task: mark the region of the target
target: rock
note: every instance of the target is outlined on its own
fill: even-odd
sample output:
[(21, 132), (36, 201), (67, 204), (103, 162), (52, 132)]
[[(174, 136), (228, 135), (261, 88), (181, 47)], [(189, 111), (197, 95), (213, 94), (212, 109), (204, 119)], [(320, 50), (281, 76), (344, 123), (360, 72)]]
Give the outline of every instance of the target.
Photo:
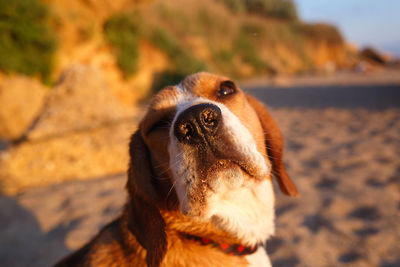
[(365, 60), (373, 64), (384, 65), (388, 63), (388, 59), (382, 54), (373, 48), (369, 47), (367, 47), (360, 52), (360, 55), (361, 59)]
[(20, 192), (26, 188), (52, 184), (63, 181), (99, 178), (109, 174), (125, 173), (128, 165), (128, 145), (130, 136), (135, 129), (138, 121), (138, 112), (132, 107), (121, 104), (111, 92), (104, 81), (101, 72), (94, 68), (77, 65), (72, 67), (65, 72), (56, 86), (49, 94), (40, 116), (27, 134), (25, 140), (17, 145), (7, 148), (0, 153), (0, 189), (3, 193), (12, 194)]
[(42, 108), (46, 94), (48, 90), (35, 79), (22, 76), (5, 76), (0, 79), (0, 139), (7, 140), (15, 140), (22, 137), (38, 115)]
[(114, 95), (110, 91), (101, 73), (97, 68), (80, 65), (74, 65), (66, 70), (61, 76), (58, 82), (49, 95), (44, 109), (33, 129), (28, 133), (27, 138), (31, 140), (68, 134), (69, 132), (80, 131), (87, 129), (92, 129), (108, 123), (113, 123), (133, 115), (134, 109), (122, 105)]

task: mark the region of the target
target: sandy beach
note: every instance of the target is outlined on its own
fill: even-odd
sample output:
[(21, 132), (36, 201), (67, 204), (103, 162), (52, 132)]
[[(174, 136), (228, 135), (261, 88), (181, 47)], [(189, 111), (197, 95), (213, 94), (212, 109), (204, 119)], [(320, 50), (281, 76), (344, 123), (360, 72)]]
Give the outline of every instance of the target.
[[(367, 81), (342, 84), (334, 83), (303, 83), (294, 81), (288, 85), (253, 83), (244, 84), (244, 89), (264, 102), (280, 126), (286, 140), (285, 161), (289, 173), (298, 187), (301, 194), (300, 198), (288, 198), (276, 190), (276, 234), (266, 245), (274, 267), (315, 266), (370, 266), (391, 267), (400, 266), (400, 82), (394, 80), (371, 83)], [(88, 240), (104, 225), (117, 216), (127, 196), (124, 191), (125, 173), (117, 173), (113, 175), (100, 176), (90, 180), (64, 182), (53, 185), (27, 189), (15, 196), (0, 195), (0, 266), (49, 266), (61, 257), (76, 249)]]

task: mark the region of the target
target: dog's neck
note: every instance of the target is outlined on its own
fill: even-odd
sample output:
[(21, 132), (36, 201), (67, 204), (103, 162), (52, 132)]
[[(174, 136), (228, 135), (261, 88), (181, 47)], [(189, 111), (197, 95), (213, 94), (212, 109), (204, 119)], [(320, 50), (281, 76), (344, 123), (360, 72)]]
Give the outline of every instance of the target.
[(246, 255), (237, 256), (227, 253), (225, 253), (215, 246), (211, 245), (205, 245), (195, 240), (191, 240), (181, 234), (190, 232), (192, 236), (211, 238), (215, 244), (231, 244), (236, 250), (241, 243), (245, 248), (249, 245), (242, 244), (242, 240), (233, 235), (221, 230), (211, 223), (200, 223), (183, 215), (178, 211), (170, 212), (172, 211), (162, 212), (161, 212), (166, 222), (166, 228), (168, 240), (168, 252), (165, 258), (166, 266), (179, 266), (179, 259), (172, 257), (176, 253), (179, 255), (185, 255), (190, 262), (195, 262), (194, 266), (231, 266), (235, 267), (240, 266), (270, 266), (268, 257), (265, 252), (265, 246), (259, 246), (254, 253)]
[(239, 256), (250, 255), (256, 252), (259, 246), (259, 244), (258, 244), (254, 246), (248, 246), (241, 244), (240, 244), (219, 243), (207, 237), (196, 236), (191, 234), (181, 233), (182, 237), (188, 239), (188, 240), (192, 240), (204, 246), (210, 246), (215, 248), (221, 251), (226, 254), (231, 255)]
[(252, 246), (264, 242), (274, 233), (274, 199), (271, 181), (266, 179), (256, 188), (249, 189), (245, 188), (233, 191), (227, 194), (223, 195), (223, 200), (211, 198), (212, 212), (215, 214), (208, 220), (201, 220), (185, 216), (177, 208), (173, 211), (169, 210), (165, 210), (161, 212), (166, 224), (166, 228), (174, 231), (186, 233), (198, 236), (210, 238), (217, 242), (236, 243)]
[(240, 239), (234, 235), (220, 229), (210, 222), (199, 221), (198, 219), (195, 219), (185, 216), (178, 210), (171, 211), (171, 210), (166, 211), (161, 210), (161, 214), (165, 221), (167, 234), (179, 237), (180, 239), (183, 238), (182, 233), (189, 234), (195, 236), (207, 237), (218, 243), (238, 244), (242, 243)]
[(248, 186), (244, 186), (236, 189), (225, 190), (211, 197), (209, 201), (210, 208), (209, 213), (214, 224), (228, 232), (238, 237), (242, 243), (249, 245), (255, 245), (268, 239), (274, 232), (274, 197), (271, 180), (266, 180), (254, 183)]
[[(233, 257), (224, 253), (212, 246), (205, 246), (182, 237), (181, 233), (187, 233), (195, 236), (208, 237), (217, 243), (238, 244), (242, 244), (245, 246), (253, 246), (264, 241), (273, 233), (274, 227), (273, 223), (274, 219), (274, 198), (272, 192), (271, 180), (266, 180), (255, 194), (248, 195), (244, 189), (246, 195), (239, 197), (235, 191), (227, 198), (230, 208), (227, 214), (230, 220), (228, 223), (236, 227), (231, 228), (232, 231), (226, 231), (226, 227), (221, 227), (213, 220), (206, 221), (193, 218), (184, 215), (179, 211), (179, 207), (167, 204), (157, 205), (161, 216), (165, 224), (164, 230), (167, 241), (166, 254), (163, 262), (170, 264), (164, 266), (181, 266), (176, 261), (175, 255), (187, 255), (182, 261), (186, 260), (190, 263), (192, 259), (196, 258), (197, 266), (246, 266), (249, 260), (261, 258), (264, 262), (268, 258), (262, 246), (253, 254), (242, 257)], [(132, 210), (133, 213), (125, 212), (127, 222), (137, 215), (143, 212), (139, 206), (133, 211), (129, 204), (126, 207), (127, 211)], [(125, 241), (132, 247), (137, 246), (137, 237), (126, 234), (132, 237)], [(141, 243), (146, 250), (153, 249), (152, 245)], [(251, 240), (240, 237), (250, 235)], [(224, 265), (227, 261), (232, 263), (232, 265)], [(144, 237), (144, 241), (152, 238)], [(216, 262), (221, 263), (220, 265), (212, 264)], [(152, 231), (147, 233), (150, 234), (158, 231)], [(155, 241), (154, 246), (159, 243)], [(211, 260), (206, 260), (207, 256)], [(126, 226), (123, 228), (128, 230)], [(201, 251), (205, 253), (199, 253)]]

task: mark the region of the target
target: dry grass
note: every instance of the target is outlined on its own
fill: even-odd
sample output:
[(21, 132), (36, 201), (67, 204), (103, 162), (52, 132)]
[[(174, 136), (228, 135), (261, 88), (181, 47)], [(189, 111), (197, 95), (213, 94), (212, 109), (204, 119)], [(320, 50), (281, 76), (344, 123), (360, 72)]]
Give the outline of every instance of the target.
[[(253, 11), (256, 5), (262, 3), (266, 5), (268, 1), (250, 1), (245, 12), (240, 12), (224, 1), (208, 0), (203, 1), (185, 0), (174, 0), (172, 1), (157, 1), (135, 10), (135, 17), (139, 12), (141, 19), (141, 30), (137, 33), (140, 38), (146, 39), (166, 54), (170, 58), (171, 66), (164, 74), (159, 75), (159, 81), (155, 86), (163, 86), (164, 82), (169, 83), (177, 82), (188, 73), (201, 70), (208, 70), (232, 76), (236, 78), (257, 75), (273, 74), (287, 70), (289, 65), (296, 72), (303, 72), (315, 68), (311, 49), (306, 48), (311, 43), (321, 43), (329, 45), (343, 45), (343, 40), (338, 30), (333, 26), (322, 24), (305, 24), (297, 19), (297, 15), (288, 19), (285, 15), (271, 14), (264, 12), (262, 16)], [(289, 1), (276, 1), (287, 4), (294, 5)], [(288, 64), (293, 60), (297, 64)], [(193, 42), (193, 38), (201, 41)]]
[[(112, 46), (112, 52), (124, 77), (128, 78), (137, 73), (140, 54), (139, 44), (142, 39), (147, 41), (169, 57), (170, 63), (164, 74), (158, 75), (160, 81), (171, 83), (176, 82), (188, 73), (203, 70), (226, 74), (235, 78), (259, 75), (268, 75), (281, 72), (302, 72), (316, 68), (316, 62), (335, 61), (335, 56), (323, 54), (323, 60), (313, 60), (330, 49), (323, 47), (320, 53), (315, 52), (315, 48), (310, 49), (310, 43), (317, 44), (340, 46), (344, 49), (343, 40), (339, 32), (333, 26), (320, 24), (312, 25), (303, 23), (298, 19), (296, 10), (292, 1), (274, 0), (254, 0), (250, 1), (222, 0), (176, 0), (164, 1), (157, 0), (141, 3), (137, 3), (128, 8), (118, 8), (112, 16), (109, 11), (101, 20), (103, 34), (101, 38), (101, 28), (89, 23), (77, 32), (79, 40), (89, 40), (98, 36)], [(17, 66), (39, 66), (35, 69), (12, 68), (13, 71), (34, 75), (39, 72), (44, 78), (49, 77), (52, 71), (49, 59), (54, 46), (46, 41), (51, 40), (45, 36), (31, 42), (46, 50), (45, 52), (35, 51), (26, 56), (20, 51), (20, 57), (10, 57), (23, 60)], [(18, 0), (18, 2), (34, 3), (34, 0)], [(0, 61), (0, 65), (5, 62), (7, 58), (3, 57)], [(164, 82), (156, 82), (156, 86), (162, 86)], [(25, 64), (27, 60), (36, 64)], [(15, 49), (21, 46), (15, 45)]]

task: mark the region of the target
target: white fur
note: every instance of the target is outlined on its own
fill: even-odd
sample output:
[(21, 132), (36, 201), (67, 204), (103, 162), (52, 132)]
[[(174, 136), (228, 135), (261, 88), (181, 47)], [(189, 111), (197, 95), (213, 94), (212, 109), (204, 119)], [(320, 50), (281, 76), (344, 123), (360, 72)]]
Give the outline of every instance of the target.
[(250, 255), (246, 256), (246, 258), (249, 263), (248, 267), (270, 267), (272, 266), (269, 258), (266, 252), (264, 247), (259, 247), (256, 252)]
[(168, 94), (168, 97), (163, 98), (162, 101), (160, 101), (154, 104), (153, 108), (161, 110), (162, 109), (166, 109), (172, 107), (174, 107), (184, 99), (186, 94), (182, 86), (180, 85), (176, 85), (174, 90), (173, 93)]
[(245, 244), (254, 245), (265, 240), (274, 233), (274, 198), (272, 186), (270, 180), (264, 180), (264, 181), (242, 186), (236, 189), (222, 188), (217, 193), (213, 193), (209, 198), (208, 205), (207, 217), (210, 218), (217, 216), (223, 220), (219, 223), (227, 231), (238, 236)]
[[(177, 112), (171, 125), (173, 125), (181, 112), (194, 105), (202, 103), (211, 103), (218, 106), (221, 110), (224, 130), (233, 145), (233, 149), (243, 155), (245, 159), (256, 167), (257, 171), (256, 175), (258, 178), (263, 177), (261, 181), (245, 174), (238, 168), (217, 172), (213, 179), (212, 190), (207, 193), (205, 210), (200, 219), (212, 220), (219, 227), (241, 238), (246, 244), (253, 245), (262, 242), (274, 233), (274, 196), (271, 181), (268, 177), (270, 170), (269, 164), (257, 149), (255, 141), (251, 133), (240, 121), (238, 117), (234, 114), (223, 104), (194, 96), (186, 91), (180, 85), (180, 96), (177, 102)], [(190, 209), (190, 204), (188, 200), (188, 195), (193, 181), (198, 181), (196, 170), (196, 151), (189, 149), (179, 142), (173, 133), (173, 127), (171, 127), (169, 148), (170, 164), (174, 179), (175, 186), (182, 212), (187, 213)], [(254, 259), (261, 257), (257, 255)]]

